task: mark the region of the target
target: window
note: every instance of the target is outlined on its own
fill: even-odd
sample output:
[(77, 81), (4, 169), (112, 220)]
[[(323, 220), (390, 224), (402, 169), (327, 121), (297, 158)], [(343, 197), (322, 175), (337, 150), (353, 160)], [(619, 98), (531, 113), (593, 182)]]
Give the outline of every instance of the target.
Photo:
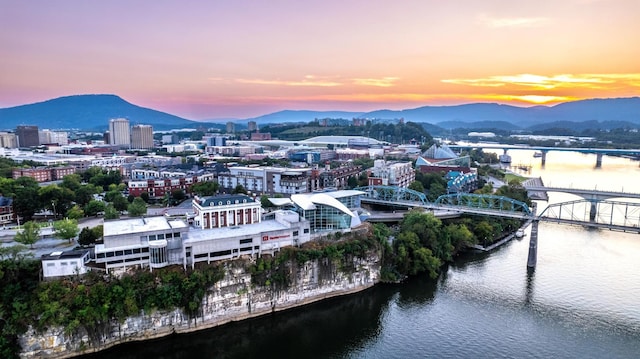
[(309, 228), (305, 228), (303, 232), (306, 234), (309, 233), (310, 229), (309, 231)]
[(293, 236), (298, 236), (299, 234), (299, 232), (297, 231), (293, 231)]
[(158, 241), (159, 240), (165, 239), (165, 235), (163, 234), (158, 234), (157, 237)]
[(55, 265), (55, 263), (49, 262), (47, 263), (47, 267), (54, 267)]
[(61, 262), (61, 265), (65, 266), (68, 265), (68, 262)]
[(241, 239), (239, 242), (239, 244), (243, 244), (252, 243), (253, 239), (252, 238), (249, 238), (245, 239)]

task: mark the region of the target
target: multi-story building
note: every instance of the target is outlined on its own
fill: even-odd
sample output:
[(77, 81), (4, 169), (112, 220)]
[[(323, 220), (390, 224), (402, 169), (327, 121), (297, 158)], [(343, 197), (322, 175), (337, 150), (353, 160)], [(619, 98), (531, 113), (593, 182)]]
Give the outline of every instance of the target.
[(246, 190), (257, 193), (274, 193), (291, 194), (308, 192), (310, 169), (306, 168), (300, 169), (273, 167), (257, 167), (236, 166), (228, 168), (230, 172), (218, 173), (218, 182), (221, 188), (232, 189), (241, 184)]
[(181, 220), (170, 219), (163, 216), (159, 217), (136, 218), (123, 220), (105, 221), (103, 225), (103, 244), (95, 245), (95, 261), (98, 266), (104, 267), (107, 272), (114, 269), (124, 270), (128, 267), (141, 267), (160, 268), (172, 264), (182, 264), (184, 253), (182, 241), (189, 229), (187, 224)]
[[(193, 267), (198, 262), (209, 262), (237, 258), (243, 255), (255, 257), (265, 253), (272, 254), (284, 247), (303, 244), (311, 239), (309, 223), (294, 212), (282, 210), (273, 213), (273, 219), (260, 221), (260, 205), (249, 196), (224, 197), (211, 197), (194, 201), (194, 206), (199, 206), (201, 216), (199, 220), (202, 225), (210, 214), (226, 212), (231, 217), (238, 218), (247, 215), (245, 223), (227, 222), (225, 226), (190, 226), (182, 220), (172, 219), (165, 216), (128, 219), (104, 222), (103, 244), (95, 245), (95, 262), (108, 272), (125, 270), (132, 267), (143, 267), (151, 270), (174, 264)], [(256, 221), (249, 221), (253, 216), (256, 208)], [(208, 207), (217, 207), (209, 212)]]
[(5, 132), (0, 132), (0, 147), (5, 148), (16, 148), (18, 147), (17, 138), (15, 133)]
[(234, 195), (222, 195), (210, 197), (195, 197), (192, 202), (195, 214), (194, 219), (194, 225), (201, 229), (208, 229), (234, 226), (257, 223), (261, 221), (261, 203), (246, 195), (238, 194)]
[(39, 146), (40, 143), (39, 140), (38, 126), (17, 126), (16, 133), (18, 140), (18, 147), (28, 147)]
[(310, 178), (310, 191), (328, 188), (333, 188), (340, 190), (347, 188), (350, 177), (357, 179), (362, 172), (361, 167), (348, 164), (332, 169), (327, 164), (324, 169), (316, 169), (312, 170)]
[(131, 129), (131, 147), (135, 149), (150, 149), (154, 148), (153, 134), (153, 130), (151, 125), (134, 125)]
[(235, 132), (235, 124), (232, 122), (230, 121), (226, 123), (226, 133), (227, 133), (231, 134)]
[(118, 146), (123, 147), (130, 147), (131, 143), (130, 127), (130, 123), (128, 119), (122, 118), (115, 119), (111, 119), (109, 122), (109, 144)]
[(53, 131), (46, 129), (41, 130), (43, 131), (39, 131), (39, 144), (49, 144), (68, 145), (69, 141), (68, 140), (68, 133), (63, 131)]
[(387, 162), (383, 160), (374, 160), (374, 167), (369, 170), (369, 185), (377, 185), (394, 186), (406, 188), (415, 180), (415, 172), (411, 162)]
[(252, 132), (253, 131), (257, 131), (258, 128), (257, 125), (256, 121), (248, 121), (248, 131)]
[(210, 155), (233, 156), (239, 156), (237, 157), (245, 156), (249, 154), (254, 154), (256, 151), (256, 147), (252, 146), (205, 146), (205, 153)]
[(206, 141), (206, 145), (209, 146), (226, 146), (226, 137), (222, 136), (210, 136), (204, 138)]
[(13, 199), (9, 197), (4, 197), (0, 192), (0, 224), (3, 225), (13, 222), (14, 217), (13, 206)]
[(131, 195), (135, 196), (139, 196), (144, 192), (149, 193), (149, 198), (154, 200), (161, 199), (167, 194), (171, 194), (175, 190), (181, 189), (187, 194), (191, 194), (191, 186), (196, 183), (200, 182), (215, 181), (215, 173), (204, 173), (199, 175), (186, 176), (167, 178), (161, 178), (138, 180), (130, 180), (128, 183), (128, 190)]
[(30, 177), (34, 178), (38, 182), (46, 182), (60, 180), (67, 175), (76, 173), (76, 166), (65, 166), (63, 167), (48, 167), (26, 168), (14, 168), (12, 171), (12, 176), (14, 180), (21, 177)]
[(162, 135), (162, 144), (175, 144), (179, 142), (178, 136), (175, 134), (165, 134), (167, 135)]
[(259, 132), (252, 132), (251, 135), (250, 139), (253, 141), (261, 141), (270, 140), (272, 139), (271, 134), (270, 132), (263, 133)]
[(303, 218), (309, 222), (309, 227), (312, 233), (332, 231), (338, 230), (343, 231), (348, 230), (361, 224), (362, 223), (356, 209), (360, 208), (360, 197), (364, 192), (352, 190), (344, 190), (340, 191), (335, 191), (315, 193), (295, 194), (288, 198), (268, 198), (276, 207), (289, 208), (297, 213)]

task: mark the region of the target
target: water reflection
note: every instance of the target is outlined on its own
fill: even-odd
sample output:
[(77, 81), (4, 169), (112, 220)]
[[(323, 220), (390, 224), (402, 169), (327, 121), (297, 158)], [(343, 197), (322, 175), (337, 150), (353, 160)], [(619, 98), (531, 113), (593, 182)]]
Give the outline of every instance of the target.
[[(175, 335), (150, 342), (127, 343), (100, 353), (84, 356), (93, 359), (114, 358), (129, 359), (150, 357), (160, 359), (213, 358), (254, 358), (263, 357), (268, 353), (267, 357), (290, 358), (324, 358), (337, 356), (344, 351), (346, 342), (353, 348), (361, 347), (365, 342), (375, 340), (381, 329), (381, 319), (391, 301), (391, 297), (396, 290), (395, 286), (381, 285), (360, 294), (331, 299), (303, 307), (230, 324), (200, 332)], [(322, 338), (323, 345), (318, 346), (318, 338)]]

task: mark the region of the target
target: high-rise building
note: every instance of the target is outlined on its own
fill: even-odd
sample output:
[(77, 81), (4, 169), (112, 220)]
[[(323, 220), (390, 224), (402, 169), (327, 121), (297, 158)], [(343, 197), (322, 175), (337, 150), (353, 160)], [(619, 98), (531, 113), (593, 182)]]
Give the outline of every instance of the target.
[(131, 130), (131, 147), (135, 149), (150, 149), (154, 148), (153, 135), (153, 130), (151, 125), (134, 125)]
[(39, 141), (38, 126), (17, 126), (16, 133), (18, 140), (18, 147), (26, 147), (39, 146), (40, 142)]
[(248, 131), (256, 131), (257, 129), (257, 125), (256, 121), (249, 121), (248, 124)]
[(113, 145), (117, 145), (125, 147), (129, 147), (131, 143), (130, 128), (129, 120), (124, 118), (119, 118), (115, 119), (111, 119), (109, 122), (109, 144)]
[(0, 147), (5, 148), (17, 148), (18, 146), (17, 141), (16, 134), (7, 132), (0, 132)]
[(47, 129), (43, 129), (45, 130), (39, 131), (39, 140), (40, 144), (49, 144), (68, 145), (68, 133), (63, 131), (52, 131)]
[(235, 124), (232, 122), (230, 121), (226, 123), (226, 133), (234, 133), (235, 131)]

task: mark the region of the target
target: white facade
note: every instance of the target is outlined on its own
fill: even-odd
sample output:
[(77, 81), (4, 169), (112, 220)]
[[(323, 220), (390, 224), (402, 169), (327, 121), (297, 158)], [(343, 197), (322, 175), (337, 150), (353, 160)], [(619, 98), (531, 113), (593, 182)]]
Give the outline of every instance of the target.
[(221, 228), (226, 227), (239, 226), (249, 224), (260, 223), (261, 219), (261, 203), (248, 196), (239, 194), (237, 195), (224, 195), (208, 197), (195, 197), (192, 202), (195, 214), (194, 221), (194, 225), (201, 229)]
[(39, 131), (39, 140), (41, 144), (49, 144), (68, 145), (68, 133), (63, 131), (53, 131), (46, 129), (42, 129), (44, 130)]
[(394, 186), (406, 188), (415, 180), (415, 172), (411, 162), (392, 162), (390, 163), (383, 160), (374, 160), (374, 166), (371, 170), (371, 177), (382, 179), (382, 185), (390, 186)]
[(268, 220), (257, 223), (240, 226), (228, 227), (200, 230), (190, 230), (184, 242), (184, 267), (193, 266), (198, 262), (207, 262), (237, 258), (242, 255), (259, 256), (265, 253), (273, 254), (284, 247), (298, 245), (308, 242), (311, 238), (309, 222), (300, 218), (297, 213), (290, 211), (276, 211), (274, 220)]
[(148, 125), (134, 125), (131, 129), (131, 147), (135, 149), (150, 149), (154, 148), (153, 133), (152, 126)]
[(310, 169), (297, 169), (273, 167), (256, 167), (237, 166), (229, 168), (229, 172), (218, 173), (218, 181), (221, 187), (230, 189), (234, 188), (238, 185), (242, 185), (248, 191), (259, 193), (274, 193), (291, 194), (304, 193), (308, 192)]
[(95, 246), (96, 264), (103, 265), (107, 272), (122, 271), (129, 267), (160, 268), (174, 264), (181, 264), (185, 268), (199, 262), (208, 262), (236, 258), (242, 255), (260, 256), (264, 253), (272, 254), (287, 246), (300, 245), (311, 239), (309, 222), (300, 218), (297, 213), (290, 211), (277, 211), (274, 219), (247, 224), (205, 229), (190, 227), (182, 220), (171, 220), (163, 216), (112, 221), (105, 221), (103, 243)]
[(131, 143), (130, 126), (129, 119), (119, 118), (117, 119), (111, 119), (109, 122), (109, 143), (112, 145), (117, 145), (129, 147)]
[(43, 278), (49, 278), (84, 274), (88, 271), (86, 264), (90, 259), (90, 250), (72, 250), (74, 251), (54, 252), (48, 255), (43, 255), (41, 259), (43, 271)]

